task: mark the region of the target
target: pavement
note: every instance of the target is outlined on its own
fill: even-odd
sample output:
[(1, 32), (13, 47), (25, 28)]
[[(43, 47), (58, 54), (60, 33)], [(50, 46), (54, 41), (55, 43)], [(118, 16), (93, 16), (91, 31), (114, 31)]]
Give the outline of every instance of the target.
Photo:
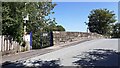
[(7, 61), (15, 61), (24, 60), (34, 57), (38, 56), (51, 52), (61, 49), (67, 47), (75, 45), (80, 43), (83, 42), (91, 40), (92, 39), (82, 39), (75, 41), (71, 42), (67, 42), (63, 44), (53, 46), (41, 49), (33, 50), (28, 51), (19, 53), (6, 55), (2, 56), (2, 63), (6, 62)]

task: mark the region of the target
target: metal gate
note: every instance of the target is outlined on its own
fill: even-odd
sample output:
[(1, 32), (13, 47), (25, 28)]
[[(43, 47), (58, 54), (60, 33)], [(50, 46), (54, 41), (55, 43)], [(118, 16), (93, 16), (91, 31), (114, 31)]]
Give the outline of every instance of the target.
[(46, 47), (53, 46), (53, 32), (41, 32), (40, 35), (40, 48), (45, 48)]

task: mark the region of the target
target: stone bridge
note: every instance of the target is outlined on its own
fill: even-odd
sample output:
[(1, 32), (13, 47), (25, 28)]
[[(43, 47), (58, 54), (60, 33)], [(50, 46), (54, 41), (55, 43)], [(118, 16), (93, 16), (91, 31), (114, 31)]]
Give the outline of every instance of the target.
[[(84, 39), (92, 39), (101, 38), (105, 38), (103, 36), (95, 33), (91, 33), (81, 32), (72, 32), (58, 31), (53, 31), (53, 45), (56, 45), (54, 46), (58, 45), (62, 45), (65, 46), (62, 44), (71, 43), (77, 43), (75, 42), (74, 41), (80, 41)], [(4, 36), (0, 36), (1, 41), (0, 42), (1, 46), (0, 44), (0, 51), (2, 51), (3, 56), (4, 54), (15, 53), (28, 50), (30, 49), (30, 44), (29, 44), (25, 47), (20, 46), (17, 42), (13, 41), (11, 43), (9, 39), (6, 39), (7, 37), (4, 38)], [(29, 42), (28, 40), (27, 42)], [(80, 42), (76, 42), (78, 43)]]
[(58, 45), (63, 43), (75, 41), (88, 38), (93, 39), (99, 38), (103, 38), (105, 37), (99, 34), (94, 33), (80, 32), (72, 32), (58, 31), (53, 31), (53, 41), (54, 45)]

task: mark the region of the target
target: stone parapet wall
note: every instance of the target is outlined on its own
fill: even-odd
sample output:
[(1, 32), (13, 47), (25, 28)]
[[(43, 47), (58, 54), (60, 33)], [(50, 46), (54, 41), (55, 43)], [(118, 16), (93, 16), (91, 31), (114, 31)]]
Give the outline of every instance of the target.
[(94, 33), (78, 32), (72, 32), (58, 31), (53, 31), (53, 41), (54, 45), (56, 45), (68, 42), (76, 41), (82, 39), (89, 38), (93, 39), (100, 38), (104, 38), (102, 35)]

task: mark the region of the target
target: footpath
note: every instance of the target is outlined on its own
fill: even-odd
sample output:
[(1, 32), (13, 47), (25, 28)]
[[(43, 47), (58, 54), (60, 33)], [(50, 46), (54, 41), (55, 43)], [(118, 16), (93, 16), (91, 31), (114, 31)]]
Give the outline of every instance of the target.
[(2, 63), (6, 62), (7, 61), (12, 61), (10, 62), (14, 61), (25, 60), (33, 57), (42, 55), (48, 53), (61, 49), (67, 47), (71, 46), (76, 45), (83, 42), (92, 40), (93, 39), (85, 38), (83, 39), (81, 39), (70, 42), (67, 42), (62, 44), (56, 45), (49, 47), (41, 49), (33, 50), (28, 51), (14, 54), (8, 55), (6, 55), (2, 56)]

